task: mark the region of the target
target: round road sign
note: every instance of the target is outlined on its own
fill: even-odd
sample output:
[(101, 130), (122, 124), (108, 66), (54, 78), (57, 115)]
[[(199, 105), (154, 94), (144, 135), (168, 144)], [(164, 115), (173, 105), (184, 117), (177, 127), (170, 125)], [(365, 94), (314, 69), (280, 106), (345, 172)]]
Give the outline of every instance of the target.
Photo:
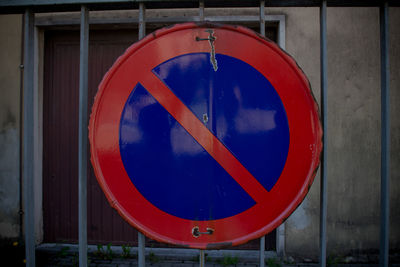
[(274, 44), (251, 31), (241, 27), (188, 23), (160, 30), (133, 45), (120, 57), (106, 75), (100, 85), (93, 108), (89, 126), (92, 161), (96, 176), (111, 205), (132, 225), (149, 237), (159, 241), (196, 248), (209, 249), (241, 244), (270, 232), (284, 221), (304, 198), (314, 178), (322, 148), (321, 138), (322, 134), (317, 105), (312, 95), (307, 78), (292, 58)]

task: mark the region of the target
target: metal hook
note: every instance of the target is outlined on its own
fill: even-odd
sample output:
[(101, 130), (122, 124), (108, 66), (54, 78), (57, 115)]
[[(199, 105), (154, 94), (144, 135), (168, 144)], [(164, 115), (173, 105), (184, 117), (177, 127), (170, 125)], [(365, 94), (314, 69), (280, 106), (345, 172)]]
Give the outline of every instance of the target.
[(214, 229), (210, 228), (206, 228), (207, 231), (205, 232), (200, 232), (199, 228), (200, 227), (196, 226), (192, 229), (192, 232), (193, 236), (197, 238), (198, 237), (201, 235), (205, 234), (210, 235), (212, 235), (214, 233)]

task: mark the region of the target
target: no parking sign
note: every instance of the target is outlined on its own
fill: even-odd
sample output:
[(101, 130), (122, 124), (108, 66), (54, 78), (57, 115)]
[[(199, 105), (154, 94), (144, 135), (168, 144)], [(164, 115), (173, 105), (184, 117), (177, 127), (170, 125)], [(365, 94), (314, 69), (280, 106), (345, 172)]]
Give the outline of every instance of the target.
[(94, 103), (89, 127), (92, 161), (97, 178), (111, 205), (132, 225), (151, 238), (164, 242), (196, 248), (208, 249), (240, 244), (268, 233), (284, 221), (303, 199), (314, 178), (322, 148), (321, 138), (322, 134), (317, 106), (312, 96), (308, 81), (293, 59), (271, 42), (242, 27), (203, 25), (188, 23), (160, 30), (131, 46), (117, 61), (103, 79)]

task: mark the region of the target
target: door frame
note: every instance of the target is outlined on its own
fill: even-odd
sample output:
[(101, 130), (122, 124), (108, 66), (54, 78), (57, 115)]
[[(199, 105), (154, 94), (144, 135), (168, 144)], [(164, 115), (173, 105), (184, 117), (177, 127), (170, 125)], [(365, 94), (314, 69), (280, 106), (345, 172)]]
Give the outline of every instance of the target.
[[(44, 60), (44, 34), (46, 30), (62, 27), (70, 27), (78, 29), (79, 23), (79, 17), (73, 17), (66, 19), (58, 14), (51, 14), (49, 15), (41, 15), (35, 18), (35, 23), (34, 44), (35, 48), (34, 63), (34, 124), (34, 186), (34, 197), (35, 203), (34, 207), (35, 227), (35, 236), (36, 244), (42, 243), (44, 238), (43, 219), (43, 173), (42, 169), (43, 163), (43, 89), (44, 72), (43, 70)], [(106, 16), (101, 19), (90, 21), (90, 25), (96, 25), (96, 27), (107, 27), (115, 25), (130, 25), (127, 27), (138, 27), (138, 18), (113, 16), (111, 12), (105, 11)], [(277, 15), (265, 15), (265, 23), (276, 23), (278, 30), (277, 43), (285, 51), (286, 37), (286, 15), (279, 14)], [(204, 18), (208, 21), (223, 23), (236, 23), (240, 24), (246, 22), (256, 23), (260, 18), (256, 16), (209, 16)], [(148, 23), (166, 23), (170, 24), (197, 21), (196, 17), (163, 17), (155, 19), (149, 19), (145, 21)], [(277, 255), (284, 255), (285, 251), (285, 223), (282, 223), (276, 230), (276, 249)]]

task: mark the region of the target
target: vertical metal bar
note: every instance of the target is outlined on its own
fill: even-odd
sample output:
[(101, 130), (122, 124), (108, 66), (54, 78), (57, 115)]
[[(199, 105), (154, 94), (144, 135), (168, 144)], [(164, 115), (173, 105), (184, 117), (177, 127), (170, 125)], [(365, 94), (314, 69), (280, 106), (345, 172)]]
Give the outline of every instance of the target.
[(276, 248), (277, 256), (283, 258), (285, 255), (285, 223), (282, 223), (276, 230)]
[[(145, 237), (142, 233), (138, 232), (138, 266), (141, 267), (145, 267)], [(144, 37), (146, 33), (145, 10), (145, 4), (143, 3), (139, 3), (139, 39), (145, 38)]]
[(265, 236), (264, 236), (260, 238), (260, 249), (259, 262), (259, 266), (261, 267), (265, 267)]
[(138, 266), (141, 267), (145, 267), (145, 237), (142, 233), (138, 232)]
[(204, 0), (200, 0), (199, 3), (199, 15), (200, 21), (204, 21), (204, 6), (205, 8)]
[(24, 17), (24, 40), (24, 80), (23, 103), (23, 171), (25, 215), (25, 241), (27, 266), (31, 267), (35, 266), (35, 247), (34, 212), (34, 140), (34, 131), (33, 127), (34, 119), (34, 39), (34, 14), (30, 9), (26, 9)]
[(380, 234), (380, 267), (387, 267), (389, 262), (389, 190), (390, 168), (390, 101), (389, 74), (390, 68), (388, 55), (389, 51), (388, 30), (388, 1), (385, 0), (380, 9), (380, 35), (381, 57), (381, 211)]
[(145, 36), (146, 32), (145, 12), (145, 4), (143, 3), (139, 3), (139, 39), (141, 39)]
[(286, 37), (285, 39), (286, 23), (285, 18), (279, 20), (278, 37), (278, 43), (281, 48), (285, 50), (286, 48), (285, 49)]
[[(266, 1), (262, 0), (260, 2), (260, 34), (265, 37), (265, 2)], [(265, 265), (265, 236), (264, 236), (260, 238), (260, 242), (259, 261), (259, 265), (260, 267), (264, 267)]]
[[(260, 17), (259, 19), (260, 21), (260, 34), (265, 37), (265, 1), (263, 0), (261, 0), (260, 3), (259, 13)], [(264, 267), (265, 265), (265, 236), (264, 236), (260, 238), (260, 242), (259, 259), (259, 265), (260, 267)]]
[(320, 65), (321, 90), (321, 106), (323, 134), (323, 148), (322, 159), (321, 172), (320, 195), (320, 238), (319, 242), (320, 246), (320, 266), (326, 267), (326, 231), (327, 209), (327, 153), (328, 149), (327, 144), (327, 101), (327, 45), (326, 38), (327, 25), (326, 21), (327, 17), (327, 0), (322, 0), (322, 4), (320, 8)]
[[(276, 248), (277, 256), (283, 258), (285, 255), (285, 222), (283, 222), (276, 230)], [(278, 37), (278, 44), (284, 51), (285, 49), (285, 33), (286, 25), (285, 18), (279, 20)]]
[[(199, 3), (199, 17), (200, 21), (204, 21), (204, 9), (205, 3), (204, 5), (204, 0), (200, 0)], [(204, 250), (201, 249), (199, 252), (199, 265), (200, 267), (204, 267), (205, 265), (205, 259)], [(213, 119), (212, 115), (211, 118)]]
[(20, 145), (19, 148), (19, 152), (20, 156), (19, 161), (20, 166), (19, 171), (19, 224), (20, 222), (19, 229), (19, 239), (22, 240), (24, 239), (24, 213), (23, 211), (25, 203), (24, 202), (25, 197), (24, 186), (23, 187), (24, 181), (24, 174), (23, 169), (24, 163), (24, 156), (23, 158), (24, 153), (23, 149), (24, 137), (24, 111), (23, 113), (24, 107), (24, 97), (24, 77), (26, 77), (24, 68), (24, 64), (25, 60), (24, 57), (26, 42), (25, 44), (26, 17), (24, 17), (24, 21), (23, 30), (21, 34), (21, 39), (24, 45), (21, 45), (21, 51), (20, 72), (20, 100), (19, 104), (22, 109), (21, 110), (19, 118), (20, 119), (19, 124), (20, 129), (19, 130), (19, 141)]
[(81, 6), (80, 37), (80, 65), (79, 88), (79, 154), (78, 158), (79, 174), (79, 250), (79, 266), (83, 267), (87, 267), (87, 156), (88, 134), (88, 56), (89, 34), (89, 21), (88, 23), (89, 12), (86, 6)]
[(199, 259), (199, 266), (201, 267), (205, 267), (205, 253), (203, 249), (200, 250)]
[(260, 2), (260, 34), (265, 37), (265, 2), (266, 1), (262, 0)]

